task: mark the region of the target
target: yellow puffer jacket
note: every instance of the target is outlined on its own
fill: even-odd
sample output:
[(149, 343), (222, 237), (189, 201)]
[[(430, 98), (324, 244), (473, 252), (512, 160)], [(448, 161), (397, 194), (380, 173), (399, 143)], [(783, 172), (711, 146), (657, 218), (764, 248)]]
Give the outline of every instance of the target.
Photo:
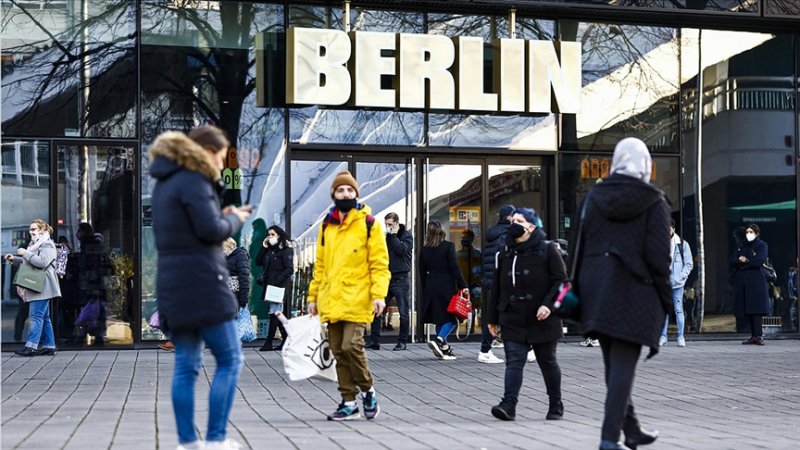
[(371, 211), (367, 205), (360, 205), (360, 209), (353, 209), (347, 215), (343, 223), (339, 225), (331, 223), (324, 228), (324, 246), (322, 225), (318, 237), (314, 276), (309, 287), (308, 302), (316, 302), (321, 321), (333, 323), (341, 321), (360, 323), (368, 323), (373, 321), (373, 300), (386, 298), (391, 277), (385, 236), (377, 221), (373, 222), (369, 240), (367, 240), (367, 216)]

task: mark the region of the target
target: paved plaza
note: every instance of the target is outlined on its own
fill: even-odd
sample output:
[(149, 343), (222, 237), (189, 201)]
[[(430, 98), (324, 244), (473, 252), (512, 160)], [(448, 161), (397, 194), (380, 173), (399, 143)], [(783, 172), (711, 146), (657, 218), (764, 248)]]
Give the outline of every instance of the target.
[[(557, 350), (563, 374), (564, 421), (544, 421), (548, 403), (537, 364), (528, 364), (516, 422), (500, 422), (488, 413), (502, 394), (504, 366), (477, 363), (478, 343), (454, 343), (458, 361), (436, 361), (425, 344), (409, 345), (409, 351), (395, 353), (389, 349), (369, 352), (382, 412), (375, 421), (329, 422), (325, 417), (340, 401), (334, 383), (319, 381), (288, 382), (278, 353), (245, 349), (246, 360), (228, 430), (230, 436), (252, 449), (597, 449), (605, 392), (600, 348), (582, 348), (574, 341), (562, 343)], [(170, 400), (170, 386), (174, 354), (156, 350), (61, 351), (54, 357), (23, 358), (6, 351), (2, 355), (2, 449), (175, 449), (177, 441)], [(653, 360), (640, 362), (633, 398), (643, 425), (660, 430), (661, 438), (648, 449), (795, 449), (800, 435), (800, 340), (771, 340), (763, 347), (740, 345), (738, 341), (690, 341), (686, 348), (676, 348), (673, 341)], [(213, 372), (213, 358), (208, 354), (198, 385), (198, 427), (205, 431), (208, 385)]]

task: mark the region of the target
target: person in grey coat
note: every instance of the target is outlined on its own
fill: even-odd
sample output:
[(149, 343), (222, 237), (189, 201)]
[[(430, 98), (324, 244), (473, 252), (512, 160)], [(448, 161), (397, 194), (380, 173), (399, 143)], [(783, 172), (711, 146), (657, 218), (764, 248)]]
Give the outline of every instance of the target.
[[(599, 340), (603, 355), (607, 391), (600, 449), (626, 449), (653, 443), (658, 434), (640, 428), (631, 399), (633, 381), (642, 345), (650, 348), (649, 358), (658, 352), (658, 339), (668, 310), (671, 306), (669, 221), (670, 210), (662, 191), (650, 184), (651, 158), (646, 145), (637, 138), (625, 138), (616, 145), (609, 178), (594, 187), (586, 196), (582, 209), (582, 242), (575, 245), (580, 248), (577, 255), (577, 294), (581, 302), (581, 324), (584, 335)], [(618, 440), (623, 429), (625, 433), (624, 445)]]
[(770, 307), (768, 285), (766, 278), (761, 269), (768, 257), (768, 246), (760, 237), (760, 227), (755, 224), (749, 224), (745, 231), (745, 241), (736, 249), (731, 257), (730, 264), (735, 270), (733, 275), (734, 287), (734, 314), (738, 317), (747, 317), (750, 325), (751, 337), (741, 343), (747, 345), (764, 345), (762, 322), (762, 317), (770, 313)]
[[(50, 318), (49, 303), (52, 298), (61, 296), (60, 286), (55, 272), (54, 263), (57, 254), (55, 244), (51, 239), (52, 227), (41, 219), (36, 219), (29, 226), (31, 241), (28, 247), (17, 249), (17, 255), (9, 254), (5, 256), (6, 260), (15, 265), (26, 264), (45, 271), (44, 289), (38, 293), (17, 285), (17, 291), (23, 301), (29, 304), (29, 311), (30, 325), (25, 347), (14, 352), (18, 355), (28, 357), (38, 355), (54, 355), (56, 346), (53, 328)], [(40, 339), (42, 345), (39, 347)]]

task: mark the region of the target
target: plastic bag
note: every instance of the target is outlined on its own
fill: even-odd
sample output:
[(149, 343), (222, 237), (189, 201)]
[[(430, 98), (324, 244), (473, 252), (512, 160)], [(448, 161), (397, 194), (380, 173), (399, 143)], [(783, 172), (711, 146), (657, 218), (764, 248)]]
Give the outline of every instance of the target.
[(282, 350), (283, 361), (285, 370), (291, 381), (296, 381), (314, 377), (332, 381), (338, 381), (335, 368), (336, 362), (329, 345), (327, 338), (323, 332), (319, 316), (306, 315), (289, 320), (285, 325), (288, 336)]
[(78, 326), (83, 326), (90, 329), (98, 327), (101, 313), (101, 307), (99, 299), (92, 299), (82, 307), (74, 324)]
[(245, 307), (246, 308), (239, 308), (239, 313), (236, 320), (237, 324), (238, 332), (241, 341), (248, 343), (256, 339), (256, 335), (249, 309)]
[(156, 329), (160, 329), (160, 318), (158, 310), (156, 310), (150, 317), (148, 322), (149, 326)]

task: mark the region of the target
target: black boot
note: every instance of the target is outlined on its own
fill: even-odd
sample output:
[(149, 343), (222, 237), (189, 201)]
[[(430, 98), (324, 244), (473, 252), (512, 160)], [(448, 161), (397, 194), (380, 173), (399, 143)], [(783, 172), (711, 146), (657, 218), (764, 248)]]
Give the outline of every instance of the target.
[(267, 336), (263, 345), (259, 349), (259, 351), (273, 351), (273, 342), (276, 331), (278, 326), (279, 320), (274, 315), (270, 315), (268, 323), (268, 331)]
[(36, 356), (37, 354), (37, 350), (33, 348), (25, 346), (23, 349), (15, 351), (14, 353), (20, 356), (29, 357)]
[(546, 416), (546, 420), (560, 420), (563, 418), (564, 410), (563, 404), (561, 400), (550, 400), (548, 412)]
[(637, 426), (635, 430), (625, 429), (625, 445), (632, 450), (636, 450), (639, 445), (645, 445), (652, 444), (658, 437), (659, 433), (657, 430), (649, 431)]
[(503, 398), (499, 404), (491, 409), (491, 412), (493, 416), (501, 420), (507, 421), (511, 421), (515, 420), (515, 405), (514, 403)]

